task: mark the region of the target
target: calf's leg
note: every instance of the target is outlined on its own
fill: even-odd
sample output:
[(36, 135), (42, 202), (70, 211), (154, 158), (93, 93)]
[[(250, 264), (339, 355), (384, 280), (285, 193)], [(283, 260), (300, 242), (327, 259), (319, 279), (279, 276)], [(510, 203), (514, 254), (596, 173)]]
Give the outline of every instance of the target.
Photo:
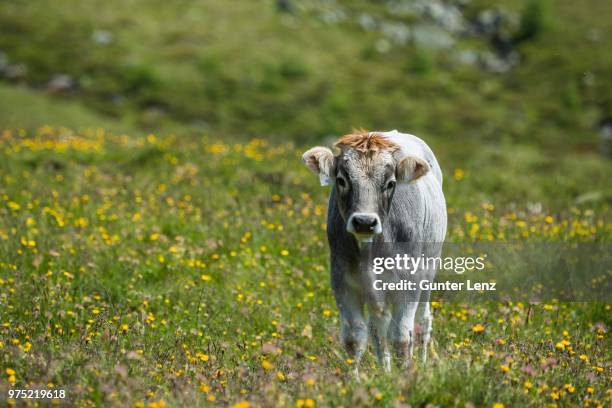
[(378, 304), (371, 305), (370, 310), (369, 327), (373, 348), (379, 362), (383, 367), (386, 372), (390, 372), (390, 355), (387, 343), (387, 335), (391, 314), (384, 304), (376, 303)]
[(429, 292), (423, 292), (421, 299), (421, 308), (422, 312), (420, 316), (419, 322), (422, 328), (422, 358), (425, 363), (428, 357), (428, 348), (431, 337), (433, 321), (429, 299)]
[(418, 306), (418, 302), (410, 302), (405, 299), (399, 299), (393, 306), (392, 317), (389, 329), (390, 338), (394, 349), (394, 353), (399, 360), (401, 365), (405, 368), (409, 366), (413, 354), (414, 324), (415, 317)]
[(341, 340), (349, 358), (353, 360), (354, 368), (354, 373), (358, 375), (358, 366), (360, 361), (367, 346), (367, 327), (363, 313), (364, 303), (354, 291), (349, 289), (341, 292), (336, 297), (341, 319), (340, 332)]

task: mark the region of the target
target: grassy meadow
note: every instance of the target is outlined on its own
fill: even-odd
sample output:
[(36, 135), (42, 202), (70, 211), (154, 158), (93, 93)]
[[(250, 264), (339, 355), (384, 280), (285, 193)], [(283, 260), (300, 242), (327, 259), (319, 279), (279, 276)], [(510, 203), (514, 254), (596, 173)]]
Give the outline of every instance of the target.
[[(604, 2), (534, 1), (496, 3), (515, 17), (508, 26), (521, 62), (506, 72), (489, 72), (476, 66), (456, 64), (448, 50), (381, 42), (380, 31), (362, 29), (351, 19), (330, 23), (336, 5), (347, 16), (373, 16), (381, 21), (418, 23), (420, 17), (404, 17), (377, 2), (297, 2), (297, 12), (281, 14), (267, 1), (94, 1), (40, 0), (0, 3), (0, 51), (8, 63), (0, 67), (0, 405), (176, 407), (187, 406), (279, 407), (352, 406), (457, 406), (461, 407), (608, 406), (612, 403), (610, 352), (611, 305), (607, 303), (434, 302), (434, 356), (426, 365), (417, 357), (411, 370), (382, 373), (370, 352), (363, 360), (360, 380), (356, 382), (338, 339), (339, 318), (329, 283), (325, 217), (328, 191), (301, 163), (301, 152), (316, 143), (325, 144), (354, 126), (407, 131), (423, 137), (436, 153), (442, 167), (449, 215), (448, 242), (608, 242), (612, 241), (610, 158), (600, 153), (597, 126), (612, 107), (609, 38), (612, 29)], [(67, 390), (65, 400), (17, 400), (8, 398), (8, 389), (51, 388)], [(457, 36), (456, 49), (487, 51), (488, 43), (479, 37)], [(470, 1), (462, 14), (470, 18), (493, 6), (491, 1)], [(57, 74), (68, 75), (75, 84), (60, 90), (48, 84)]]
[[(609, 346), (610, 304), (591, 303), (521, 303), (435, 303), (435, 341), (438, 358), (427, 365), (416, 364), (414, 370), (384, 375), (370, 355), (365, 359), (362, 382), (354, 382), (338, 341), (338, 316), (329, 287), (324, 222), (326, 192), (299, 162), (300, 150), (255, 139), (245, 143), (225, 143), (206, 137), (189, 140), (155, 136), (131, 137), (94, 129), (77, 132), (47, 127), (30, 134), (22, 130), (6, 130), (1, 137), (3, 183), (0, 232), (2, 247), (0, 355), (3, 368), (2, 391), (4, 397), (8, 387), (55, 387), (66, 389), (71, 403), (83, 406), (107, 405), (168, 406), (248, 403), (267, 406), (435, 404), (440, 405), (489, 405), (604, 404), (609, 401)], [(531, 212), (473, 198), (463, 205), (466, 192), (477, 190), (479, 175), (457, 167), (448, 172), (446, 187), (450, 216), (449, 241), (460, 242), (476, 240), (609, 241), (612, 231), (609, 221), (589, 206)]]

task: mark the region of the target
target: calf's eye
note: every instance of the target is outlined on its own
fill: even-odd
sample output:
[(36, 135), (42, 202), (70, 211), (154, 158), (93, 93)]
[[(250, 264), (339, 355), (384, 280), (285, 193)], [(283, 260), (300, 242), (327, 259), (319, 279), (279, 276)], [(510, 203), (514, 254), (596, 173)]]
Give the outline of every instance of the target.
[(346, 181), (341, 177), (337, 177), (336, 182), (340, 188), (345, 188), (346, 186)]
[(395, 189), (396, 181), (392, 180), (391, 180), (387, 182), (386, 186), (386, 190), (392, 190), (394, 187)]

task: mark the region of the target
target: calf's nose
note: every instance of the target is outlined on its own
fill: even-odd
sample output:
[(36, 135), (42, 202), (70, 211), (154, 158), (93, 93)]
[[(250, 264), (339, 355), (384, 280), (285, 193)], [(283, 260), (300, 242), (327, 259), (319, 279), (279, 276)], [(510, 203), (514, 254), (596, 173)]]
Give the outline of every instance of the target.
[(379, 221), (377, 215), (363, 214), (356, 214), (351, 217), (351, 221), (352, 229), (357, 233), (365, 233), (369, 234), (377, 232), (379, 227), (378, 225)]

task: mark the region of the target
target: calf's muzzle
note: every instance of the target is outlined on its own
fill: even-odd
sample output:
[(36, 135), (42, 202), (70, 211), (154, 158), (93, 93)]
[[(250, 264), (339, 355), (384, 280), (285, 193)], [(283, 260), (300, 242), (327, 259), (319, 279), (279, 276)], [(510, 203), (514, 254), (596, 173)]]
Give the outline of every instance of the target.
[(349, 218), (347, 222), (347, 231), (351, 233), (358, 234), (369, 235), (378, 234), (382, 233), (382, 229), (381, 222), (379, 216), (375, 213), (353, 213)]

